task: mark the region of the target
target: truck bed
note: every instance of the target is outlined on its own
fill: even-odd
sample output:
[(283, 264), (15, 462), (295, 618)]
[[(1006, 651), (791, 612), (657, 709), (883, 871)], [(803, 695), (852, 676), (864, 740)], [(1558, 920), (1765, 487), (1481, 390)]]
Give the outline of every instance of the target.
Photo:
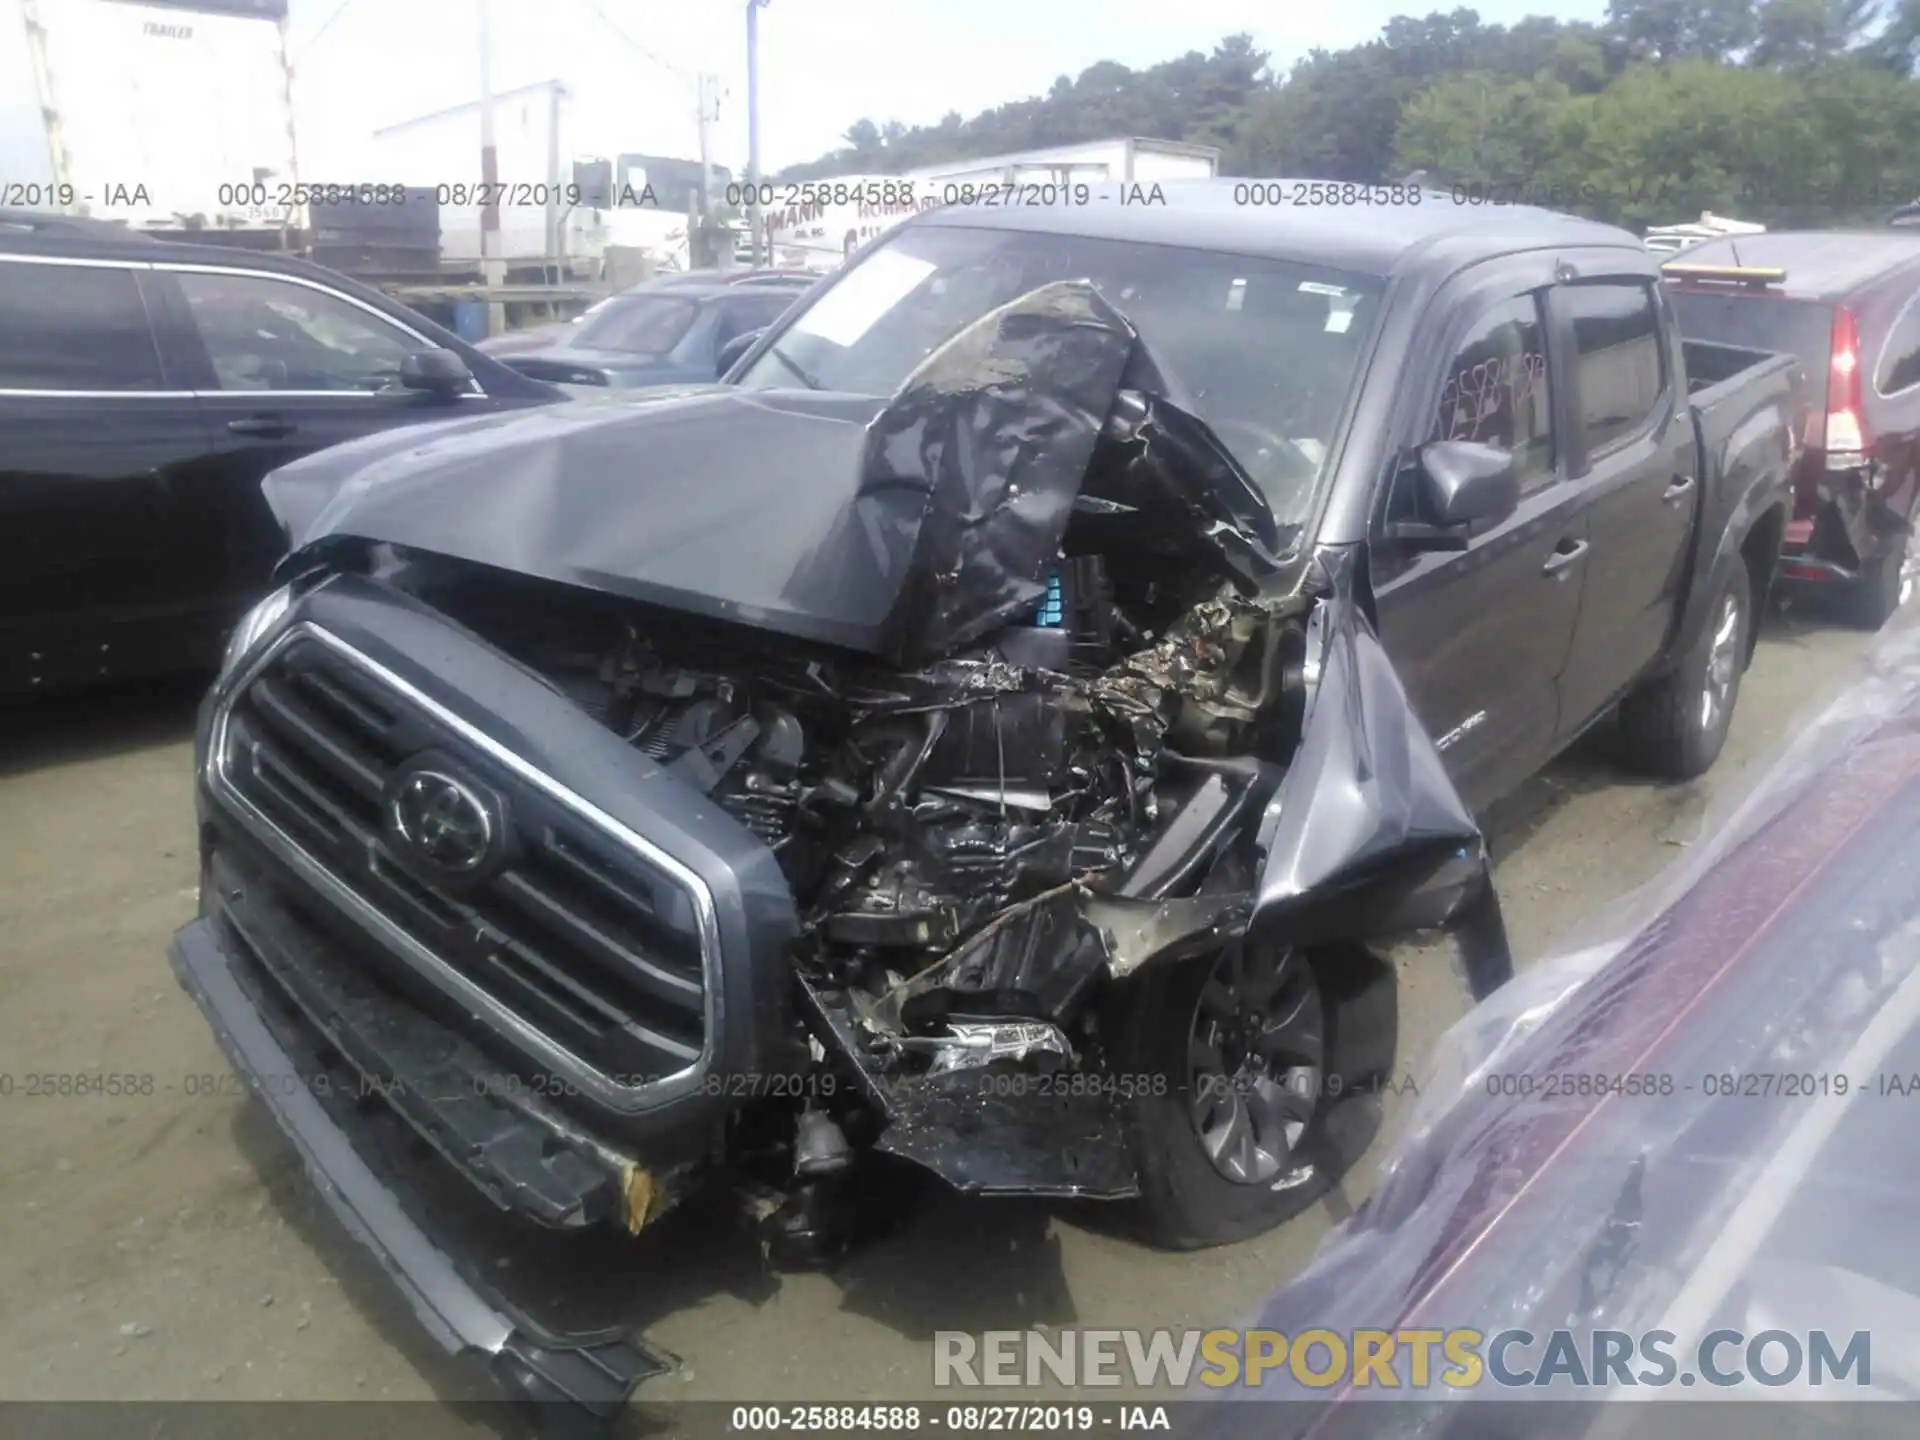
[[(1731, 562), (1752, 518), (1790, 502), (1791, 457), (1799, 435), (1803, 387), (1800, 362), (1792, 355), (1685, 339), (1683, 353), (1700, 462), (1699, 513), (1694, 563), (1697, 574)], [(1712, 599), (1712, 585), (1694, 584), (1677, 633), (1684, 637), (1703, 619), (1702, 608)]]
[(1744, 373), (1780, 356), (1775, 352), (1724, 343), (1683, 338), (1683, 349), (1690, 395), (1696, 404), (1713, 405), (1720, 396), (1721, 387), (1730, 385)]

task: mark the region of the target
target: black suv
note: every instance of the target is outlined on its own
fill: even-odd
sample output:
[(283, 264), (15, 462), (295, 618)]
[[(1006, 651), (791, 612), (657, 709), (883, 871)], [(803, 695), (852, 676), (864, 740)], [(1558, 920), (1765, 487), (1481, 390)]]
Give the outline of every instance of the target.
[(563, 392), (510, 370), (371, 288), (296, 259), (152, 240), (110, 223), (0, 209), (0, 694), (41, 693), (104, 678), (189, 670), (217, 661), (222, 635), (249, 598), (256, 598), (286, 543), (260, 495), (266, 473), (306, 453), (393, 426), (563, 399)]

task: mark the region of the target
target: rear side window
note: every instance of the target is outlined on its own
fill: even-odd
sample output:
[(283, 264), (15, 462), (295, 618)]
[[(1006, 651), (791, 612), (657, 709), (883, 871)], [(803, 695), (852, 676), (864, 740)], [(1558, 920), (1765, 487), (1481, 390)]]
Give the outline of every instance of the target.
[(166, 389), (156, 346), (133, 270), (123, 268), (0, 261), (0, 389), (133, 392)]
[(1599, 453), (1641, 431), (1659, 405), (1664, 391), (1663, 363), (1655, 303), (1650, 286), (1624, 283), (1567, 286), (1557, 292), (1557, 303), (1564, 305), (1573, 330), (1579, 402), (1577, 419), (1588, 456)]
[(1473, 441), (1498, 446), (1513, 452), (1524, 489), (1534, 489), (1552, 477), (1555, 459), (1544, 326), (1536, 296), (1518, 296), (1494, 306), (1475, 325), (1449, 363), (1442, 386), (1432, 439)]
[(1884, 347), (1875, 374), (1875, 388), (1881, 395), (1892, 395), (1920, 384), (1920, 294), (1908, 301), (1894, 323)]

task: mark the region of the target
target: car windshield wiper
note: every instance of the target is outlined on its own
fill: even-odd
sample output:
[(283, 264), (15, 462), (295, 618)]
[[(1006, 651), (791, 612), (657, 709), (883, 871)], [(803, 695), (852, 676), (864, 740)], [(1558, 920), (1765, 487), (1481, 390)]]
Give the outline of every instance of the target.
[(796, 361), (783, 352), (777, 345), (770, 345), (766, 353), (778, 361), (804, 384), (810, 389), (818, 391), (825, 388), (821, 382)]

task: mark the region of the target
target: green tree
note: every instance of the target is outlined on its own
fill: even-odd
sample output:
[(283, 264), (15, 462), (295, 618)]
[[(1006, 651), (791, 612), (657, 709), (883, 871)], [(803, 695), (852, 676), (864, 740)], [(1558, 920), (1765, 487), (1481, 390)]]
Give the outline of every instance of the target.
[(1140, 134), (1219, 145), (1228, 173), (1376, 181), (1423, 169), (1436, 181), (1491, 183), (1525, 195), (1578, 197), (1599, 217), (1636, 225), (1677, 220), (1710, 208), (1782, 225), (1876, 218), (1920, 192), (1920, 82), (1920, 0), (1612, 0), (1602, 26), (1533, 16), (1510, 26), (1488, 25), (1469, 7), (1394, 17), (1373, 40), (1337, 51), (1315, 50), (1277, 75), (1246, 34), (1138, 70), (1107, 60), (1055, 80), (1046, 92), (967, 117), (951, 112), (929, 127), (861, 120), (848, 129), (844, 147), (777, 177), (799, 179), (870, 170), (891, 171), (1048, 145)]
[(1666, 60), (1690, 58), (1727, 59), (1745, 51), (1756, 40), (1758, 23), (1753, 0), (1609, 0), (1608, 13), (1609, 25), (1641, 58)]
[(1827, 60), (1860, 43), (1879, 11), (1879, 0), (1762, 0), (1756, 16), (1756, 39), (1750, 58), (1752, 64), (1785, 67), (1805, 67)]

